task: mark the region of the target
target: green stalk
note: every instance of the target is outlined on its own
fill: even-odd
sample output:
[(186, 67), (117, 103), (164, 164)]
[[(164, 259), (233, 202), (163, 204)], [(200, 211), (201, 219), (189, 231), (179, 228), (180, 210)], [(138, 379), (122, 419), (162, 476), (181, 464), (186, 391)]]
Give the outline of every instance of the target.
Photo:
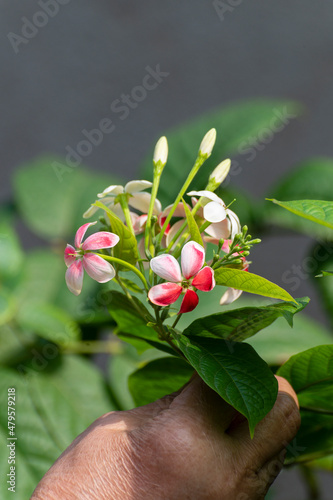
[(206, 221), (200, 226), (199, 230), (201, 234), (205, 229), (211, 225), (211, 222), (207, 221)]
[(158, 243), (161, 243), (162, 238), (169, 223), (178, 205), (192, 181), (197, 173), (199, 169), (207, 158), (207, 155), (202, 155), (199, 153), (195, 163), (190, 172), (184, 184), (179, 192), (175, 201), (167, 217), (159, 234), (158, 239)]
[(119, 354), (121, 351), (119, 344), (109, 340), (104, 341), (100, 341), (82, 341), (70, 342), (65, 345), (67, 346), (60, 347), (61, 352), (69, 353), (84, 354), (106, 353), (111, 354)]
[(126, 223), (129, 229), (132, 233), (133, 235), (135, 234), (134, 231), (130, 214), (129, 206), (128, 205), (127, 194), (123, 193), (125, 194), (122, 194), (118, 195), (119, 197), (120, 204), (122, 208), (125, 218)]
[(114, 262), (115, 263), (123, 266), (126, 267), (135, 273), (140, 279), (144, 286), (147, 292), (148, 290), (149, 292), (149, 287), (147, 282), (143, 274), (134, 266), (125, 261), (115, 257), (102, 254), (93, 252), (96, 256), (97, 255), (110, 262)]
[[(172, 247), (180, 236), (186, 227), (187, 225), (187, 221), (186, 219), (168, 246), (166, 250), (166, 253), (170, 253)], [(201, 203), (204, 197), (200, 197), (198, 201), (191, 211), (192, 215), (195, 216), (197, 212), (201, 207)], [(203, 232), (211, 223), (207, 221), (200, 227), (200, 232)], [(202, 227), (206, 224), (208, 224), (204, 227)], [(187, 239), (188, 234), (188, 232), (186, 237)]]
[(132, 296), (126, 288), (123, 283), (120, 277), (118, 276), (117, 275), (115, 279), (120, 286), (127, 297), (141, 317), (146, 320), (146, 319), (143, 313), (142, 315), (142, 310), (137, 304), (134, 300)]
[(151, 221), (153, 213), (155, 201), (156, 199), (160, 181), (161, 176), (164, 166), (159, 160), (154, 166), (154, 172), (153, 185), (151, 191), (151, 196), (146, 225), (145, 230), (145, 252), (148, 258), (151, 257), (150, 241), (151, 225)]
[(181, 318), (182, 314), (178, 314), (176, 319), (172, 325), (172, 327), (170, 328), (174, 329), (175, 329), (175, 328), (177, 324)]

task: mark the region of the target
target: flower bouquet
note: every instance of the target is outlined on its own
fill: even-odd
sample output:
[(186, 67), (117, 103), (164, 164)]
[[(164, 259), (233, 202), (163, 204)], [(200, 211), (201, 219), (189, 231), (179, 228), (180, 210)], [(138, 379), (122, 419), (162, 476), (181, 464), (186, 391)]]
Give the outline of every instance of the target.
[[(110, 289), (108, 300), (110, 314), (117, 324), (119, 337), (137, 346), (147, 344), (164, 352), (166, 357), (153, 361), (137, 371), (130, 379), (133, 394), (144, 378), (144, 386), (150, 385), (156, 398), (163, 395), (158, 392), (159, 380), (163, 379), (163, 389), (169, 373), (179, 383), (188, 379), (195, 370), (203, 380), (225, 400), (247, 418), (252, 436), (257, 424), (273, 407), (277, 394), (277, 383), (272, 370), (250, 345), (243, 342), (282, 316), (292, 327), (293, 315), (303, 309), (309, 299), (295, 300), (289, 293), (277, 285), (249, 271), (251, 247), (261, 241), (249, 235), (247, 225), (242, 226), (237, 215), (215, 192), (228, 174), (231, 160), (223, 160), (210, 174), (205, 190), (190, 191), (191, 183), (201, 167), (211, 154), (216, 138), (216, 129), (211, 129), (203, 138), (194, 164), (173, 203), (163, 208), (158, 199), (159, 186), (163, 181), (163, 169), (167, 168), (168, 146), (166, 137), (161, 137), (156, 145), (153, 160), (153, 182), (138, 180), (128, 182), (125, 186), (111, 185), (98, 195), (96, 200), (84, 214), (85, 219), (99, 215), (100, 229), (86, 238), (86, 231), (98, 221), (88, 222), (77, 230), (74, 246), (68, 244), (65, 250), (66, 282), (70, 291), (76, 295), (81, 294), (84, 272), (101, 284), (113, 280), (118, 289)], [(182, 315), (189, 315), (198, 306), (201, 294), (208, 294), (216, 287), (224, 287), (220, 297), (221, 312), (196, 319), (181, 332), (179, 325)], [(279, 300), (263, 306), (226, 310), (227, 306), (239, 298), (243, 291)], [(134, 396), (135, 402), (144, 404), (145, 400)], [(171, 384), (170, 390), (180, 388)]]

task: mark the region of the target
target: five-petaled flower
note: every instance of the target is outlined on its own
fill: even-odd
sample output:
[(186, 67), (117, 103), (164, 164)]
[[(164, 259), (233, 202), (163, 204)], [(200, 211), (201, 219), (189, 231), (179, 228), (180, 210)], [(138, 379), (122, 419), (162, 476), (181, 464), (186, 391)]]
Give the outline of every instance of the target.
[(211, 267), (207, 266), (203, 267), (205, 260), (205, 252), (203, 247), (194, 241), (190, 241), (184, 245), (181, 254), (181, 269), (176, 259), (171, 255), (167, 254), (163, 254), (153, 258), (150, 262), (151, 268), (155, 274), (168, 281), (164, 283), (153, 286), (147, 295), (152, 303), (159, 306), (167, 306), (175, 302), (183, 292), (184, 296), (181, 305), (179, 314), (192, 311), (197, 305), (199, 300), (196, 289), (206, 292), (210, 291), (215, 287), (214, 272)]
[[(107, 187), (103, 192), (98, 194), (97, 197), (102, 200), (103, 204), (115, 213), (121, 220), (125, 220), (121, 206), (116, 200), (118, 195), (128, 194), (128, 205), (133, 208), (145, 214), (148, 212), (151, 196), (151, 194), (144, 191), (146, 189), (152, 186), (151, 182), (144, 180), (134, 180), (127, 183), (124, 187), (120, 185), (112, 185)], [(83, 214), (83, 218), (88, 218), (95, 214), (99, 208), (93, 205)], [(160, 201), (155, 198), (154, 209), (153, 213), (157, 215), (161, 212), (162, 209)], [(136, 219), (138, 216), (133, 212), (131, 212), (132, 219)]]
[(111, 280), (115, 275), (115, 271), (109, 262), (91, 252), (91, 251), (115, 247), (119, 240), (119, 236), (115, 234), (107, 232), (98, 232), (90, 236), (82, 243), (83, 238), (89, 226), (96, 224), (96, 222), (83, 224), (77, 231), (75, 238), (75, 248), (68, 244), (66, 247), (64, 254), (65, 263), (68, 268), (66, 272), (66, 282), (70, 291), (76, 295), (80, 295), (82, 287), (84, 269), (89, 276), (100, 283), (104, 283)]
[[(204, 204), (202, 213), (205, 220), (212, 224), (205, 229), (205, 233), (209, 234), (210, 238), (203, 238), (207, 241), (218, 244), (218, 242), (221, 238), (225, 239), (229, 237), (233, 239), (235, 235), (241, 232), (241, 226), (238, 217), (231, 209), (227, 208), (223, 200), (214, 193), (206, 190), (200, 191), (192, 191), (186, 194), (190, 196), (199, 196), (204, 198)], [(198, 214), (201, 214), (200, 210)]]

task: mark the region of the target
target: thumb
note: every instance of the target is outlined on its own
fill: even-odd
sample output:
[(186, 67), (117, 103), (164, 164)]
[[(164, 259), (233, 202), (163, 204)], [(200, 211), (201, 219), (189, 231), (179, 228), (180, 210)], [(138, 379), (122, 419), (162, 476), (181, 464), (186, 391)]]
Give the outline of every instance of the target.
[(300, 426), (300, 417), (298, 401), (295, 393), (288, 381), (281, 377), (276, 376), (279, 386), (277, 399), (273, 408), (257, 426), (255, 430), (253, 440), (250, 439), (247, 422), (241, 422), (239, 426), (232, 429), (231, 436), (237, 441), (244, 444), (247, 441), (249, 451), (254, 461), (258, 467), (262, 467), (266, 462), (278, 455), (295, 436)]

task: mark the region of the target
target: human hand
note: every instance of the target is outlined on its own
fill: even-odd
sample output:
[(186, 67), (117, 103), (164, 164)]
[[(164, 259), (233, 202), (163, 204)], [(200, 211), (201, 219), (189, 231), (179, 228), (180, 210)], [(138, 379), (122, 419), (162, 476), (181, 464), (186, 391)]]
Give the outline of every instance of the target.
[(179, 391), (146, 406), (123, 412), (112, 412), (102, 416), (73, 441), (42, 479), (30, 500), (78, 499), (83, 500), (187, 500), (262, 500), (271, 484), (282, 468), (286, 444), (296, 435), (300, 422), (296, 395), (287, 381), (278, 376), (279, 392), (274, 408), (256, 427), (254, 437), (250, 438), (247, 421), (205, 384), (198, 376), (194, 376), (189, 383)]

